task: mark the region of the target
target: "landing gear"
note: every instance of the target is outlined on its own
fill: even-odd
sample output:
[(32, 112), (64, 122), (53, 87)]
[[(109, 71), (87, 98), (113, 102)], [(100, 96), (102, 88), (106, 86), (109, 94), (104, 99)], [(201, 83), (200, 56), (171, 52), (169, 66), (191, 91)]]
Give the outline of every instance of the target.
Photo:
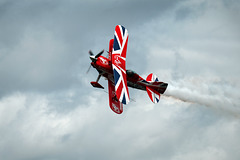
[(104, 87), (98, 83), (99, 80), (101, 76), (100, 73), (97, 78), (96, 82), (94, 81), (91, 82), (91, 84), (93, 87), (100, 88), (104, 89)]

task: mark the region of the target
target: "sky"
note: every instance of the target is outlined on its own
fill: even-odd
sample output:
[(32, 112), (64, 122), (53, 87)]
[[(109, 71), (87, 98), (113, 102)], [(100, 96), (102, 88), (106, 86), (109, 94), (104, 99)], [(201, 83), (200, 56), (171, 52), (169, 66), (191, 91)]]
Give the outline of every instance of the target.
[[(31, 0), (0, 0), (0, 151), (0, 159), (9, 160), (91, 160), (95, 159), (116, 160), (157, 160), (161, 159), (176, 160), (240, 160), (240, 139), (240, 44), (240, 2), (236, 0), (184, 0), (180, 1), (174, 0), (104, 0), (100, 1), (92, 0)], [(127, 68), (135, 71), (145, 79), (150, 72), (156, 74), (160, 80), (169, 84), (167, 90), (158, 104), (153, 104), (149, 98), (146, 92), (129, 88), (131, 102), (124, 106), (123, 114), (119, 115), (112, 112), (108, 104), (107, 81), (102, 77), (99, 82), (105, 87), (104, 91), (90, 86), (90, 81), (95, 81), (98, 74), (93, 68), (86, 74), (90, 61), (88, 53), (90, 49), (96, 54), (103, 49), (108, 50), (108, 44), (114, 33), (115, 26), (121, 24), (128, 30), (129, 36), (127, 56)], [(106, 52), (102, 55), (107, 56)]]

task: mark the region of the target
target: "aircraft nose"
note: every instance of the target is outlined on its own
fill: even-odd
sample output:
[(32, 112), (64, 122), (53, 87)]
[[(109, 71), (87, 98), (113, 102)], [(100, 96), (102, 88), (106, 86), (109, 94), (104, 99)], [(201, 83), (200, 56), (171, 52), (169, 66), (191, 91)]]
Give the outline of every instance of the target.
[(90, 60), (91, 58), (92, 62), (96, 62), (97, 60), (98, 59), (94, 57), (96, 56), (90, 56)]

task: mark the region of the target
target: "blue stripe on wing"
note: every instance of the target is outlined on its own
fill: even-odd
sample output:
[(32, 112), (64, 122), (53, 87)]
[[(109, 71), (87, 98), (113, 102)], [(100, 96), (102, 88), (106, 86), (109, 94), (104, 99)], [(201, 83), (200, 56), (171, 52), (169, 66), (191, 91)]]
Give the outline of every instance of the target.
[(114, 68), (113, 73), (114, 71), (114, 77), (115, 85), (116, 85), (120, 77), (120, 75)]
[(113, 47), (115, 51), (120, 49), (120, 47), (117, 39), (115, 35), (114, 37), (114, 43)]

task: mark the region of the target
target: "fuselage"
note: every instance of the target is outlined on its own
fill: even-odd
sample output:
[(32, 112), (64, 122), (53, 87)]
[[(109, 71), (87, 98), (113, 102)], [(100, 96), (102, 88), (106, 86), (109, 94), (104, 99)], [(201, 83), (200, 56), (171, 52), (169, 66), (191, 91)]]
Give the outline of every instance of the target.
[[(110, 80), (114, 83), (114, 79), (112, 65), (111, 60), (103, 56), (99, 56), (101, 57), (98, 57), (96, 62), (92, 62), (91, 65), (98, 71), (100, 75)], [(135, 72), (131, 70), (126, 70), (127, 80), (127, 85), (130, 87), (143, 90), (146, 90), (145, 82), (147, 82), (144, 79)]]

